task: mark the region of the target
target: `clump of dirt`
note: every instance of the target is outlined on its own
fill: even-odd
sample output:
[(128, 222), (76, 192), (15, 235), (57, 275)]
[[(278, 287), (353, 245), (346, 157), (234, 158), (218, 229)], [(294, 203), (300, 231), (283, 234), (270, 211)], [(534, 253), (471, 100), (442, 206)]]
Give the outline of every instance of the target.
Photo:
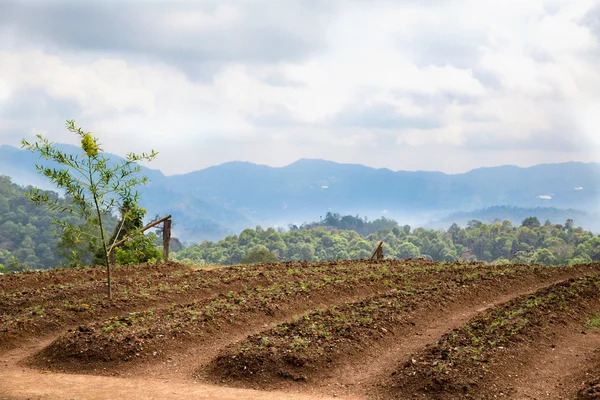
[(470, 321), (462, 327), (442, 336), (437, 342), (431, 344), (419, 354), (415, 354), (399, 369), (393, 375), (391, 386), (387, 392), (391, 395), (412, 395), (429, 398), (490, 398), (503, 389), (505, 394), (511, 389), (489, 384), (499, 369), (517, 363), (521, 354), (518, 350), (539, 344), (540, 340), (569, 325), (580, 325), (584, 315), (598, 308), (597, 294), (600, 287), (600, 274), (576, 279), (572, 279), (542, 289), (531, 295), (523, 296), (491, 309)]
[[(600, 399), (600, 377), (586, 383), (584, 387), (577, 393), (576, 400), (585, 400)], [(600, 371), (600, 367), (598, 370)]]
[[(585, 400), (600, 399), (600, 347), (596, 351), (595, 359), (592, 367), (587, 369), (586, 374), (589, 378), (581, 384), (576, 396), (576, 400)], [(593, 330), (599, 330), (596, 326)]]

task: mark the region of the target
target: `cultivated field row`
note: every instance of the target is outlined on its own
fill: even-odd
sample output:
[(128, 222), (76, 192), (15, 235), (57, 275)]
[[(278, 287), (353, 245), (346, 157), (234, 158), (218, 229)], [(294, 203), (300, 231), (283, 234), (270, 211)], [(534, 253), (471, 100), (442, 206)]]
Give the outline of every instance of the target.
[[(390, 395), (418, 394), (430, 398), (449, 398), (464, 397), (481, 399), (486, 398), (497, 398), (499, 393), (524, 398), (522, 385), (532, 385), (526, 377), (529, 369), (527, 363), (534, 353), (552, 352), (563, 335), (574, 333), (581, 337), (585, 317), (600, 310), (600, 274), (569, 280), (537, 290), (534, 294), (522, 296), (483, 312), (459, 328), (447, 333), (418, 353), (414, 355), (395, 371), (391, 384)], [(509, 379), (520, 374), (522, 379)], [(565, 375), (573, 371), (563, 371)], [(548, 394), (552, 388), (547, 387)]]
[[(288, 263), (195, 271), (174, 263), (115, 269), (116, 299), (109, 303), (103, 296), (103, 271), (65, 270), (0, 277), (0, 320), (0, 347), (7, 351), (37, 337), (55, 338), (27, 358), (28, 365), (50, 371), (144, 377), (159, 376), (270, 390), (281, 389), (373, 398), (486, 398), (495, 395), (517, 398), (535, 395), (536, 385), (523, 386), (525, 381), (545, 382), (562, 373), (560, 396), (591, 398), (598, 389), (597, 374), (600, 359), (593, 350), (600, 348), (600, 331), (583, 327), (587, 317), (599, 313), (600, 264), (571, 267), (544, 267), (537, 265), (513, 265), (495, 266), (478, 263), (438, 263), (419, 260), (397, 261), (349, 261), (318, 263)], [(553, 358), (565, 351), (564, 363), (553, 363)], [(529, 368), (530, 376), (520, 376), (522, 368)], [(576, 343), (578, 353), (571, 357)]]
[(211, 340), (217, 331), (225, 329), (229, 332), (261, 326), (265, 323), (288, 318), (292, 314), (301, 313), (319, 304), (327, 304), (353, 300), (357, 296), (363, 296), (392, 291), (398, 288), (418, 288), (428, 283), (449, 280), (469, 281), (478, 277), (500, 274), (511, 274), (520, 269), (525, 270), (542, 268), (525, 266), (514, 268), (484, 266), (480, 264), (438, 263), (383, 263), (333, 263), (327, 266), (310, 264), (293, 268), (280, 267), (280, 276), (261, 286), (242, 285), (238, 290), (231, 290), (189, 302), (173, 302), (165, 305), (122, 314), (104, 320), (81, 325), (63, 334), (48, 347), (38, 358), (48, 366), (59, 367), (64, 370), (98, 370), (97, 362), (119, 364), (125, 361), (140, 362), (146, 359), (158, 360), (170, 356), (170, 348), (180, 347), (184, 343), (197, 346), (203, 341), (205, 346), (212, 346)]
[[(480, 276), (467, 275), (469, 282), (459, 275), (455, 276), (455, 280), (448, 280), (416, 289), (399, 290), (360, 301), (308, 312), (301, 317), (255, 334), (228, 346), (200, 372), (218, 381), (245, 386), (268, 388), (277, 386), (281, 380), (310, 383), (315, 386), (325, 382), (336, 382), (330, 377), (340, 377), (355, 372), (345, 364), (358, 363), (369, 355), (371, 346), (393, 348), (394, 342), (409, 342), (412, 335), (421, 335), (411, 327), (427, 315), (432, 307), (450, 308), (452, 303), (474, 294), (478, 297), (486, 298), (485, 292), (501, 295), (495, 290), (518, 280), (527, 280), (527, 274), (556, 273), (557, 269), (537, 271), (518, 268), (505, 271), (482, 271)], [(547, 304), (540, 300), (562, 295), (560, 288), (568, 284), (567, 294), (572, 293), (571, 297), (563, 295), (561, 302), (551, 304), (559, 308), (568, 306), (569, 301), (574, 303), (569, 311), (581, 320), (582, 313), (600, 305), (595, 297), (587, 298), (598, 291), (599, 277), (595, 275), (572, 284), (568, 282), (545, 288), (533, 295), (533, 300), (525, 295), (527, 305)], [(425, 360), (424, 365), (432, 365), (422, 373), (438, 384), (440, 379), (431, 371), (438, 371), (443, 377), (448, 376), (448, 371), (440, 361)], [(492, 316), (483, 315), (485, 322), (472, 323), (488, 326), (493, 330), (498, 326), (505, 327), (504, 317), (498, 317), (495, 307), (490, 312)], [(521, 307), (509, 303), (497, 307), (517, 308), (518, 323), (530, 328), (531, 321), (521, 318)], [(409, 371), (407, 381), (414, 383), (417, 376), (414, 371)], [(391, 386), (403, 388), (393, 398), (408, 390), (395, 381)], [(385, 377), (370, 376), (371, 384)], [(539, 311), (538, 319), (542, 318), (545, 308), (533, 308)], [(404, 361), (405, 354), (399, 354), (396, 358), (397, 362)], [(469, 386), (460, 384), (460, 392), (468, 390)], [(424, 387), (423, 393), (432, 393), (432, 387)], [(461, 382), (455, 377), (450, 375), (449, 382)], [(437, 395), (448, 390), (444, 387), (437, 391)], [(379, 374), (385, 373), (385, 368), (380, 368)], [(489, 365), (485, 358), (481, 365)], [(544, 297), (544, 290), (551, 293)], [(371, 369), (376, 370), (377, 366), (372, 364)], [(467, 371), (464, 376), (471, 377)]]
[[(153, 264), (131, 267), (116, 267), (113, 273), (113, 301), (107, 301), (105, 294), (106, 282), (103, 268), (60, 269), (47, 271), (0, 275), (0, 348), (10, 348), (15, 341), (55, 332), (90, 321), (127, 314), (152, 307), (160, 308), (193, 300), (198, 301), (245, 288), (261, 287), (289, 282), (309, 282), (329, 276), (356, 276), (364, 281), (373, 278), (369, 263), (354, 263), (342, 261), (325, 263), (293, 263), (271, 264), (248, 267), (241, 266), (215, 269), (209, 271), (192, 269), (178, 263)], [(410, 268), (415, 271), (422, 270), (426, 272), (436, 264), (414, 260)], [(409, 265), (391, 261), (392, 269), (391, 275), (405, 274), (402, 270)], [(385, 285), (384, 280), (377, 279), (368, 286)]]

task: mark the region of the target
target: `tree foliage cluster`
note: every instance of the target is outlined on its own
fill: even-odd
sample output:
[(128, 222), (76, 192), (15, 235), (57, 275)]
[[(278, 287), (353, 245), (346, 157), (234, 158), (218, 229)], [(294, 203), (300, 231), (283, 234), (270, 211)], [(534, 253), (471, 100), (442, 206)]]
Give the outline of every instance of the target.
[[(384, 253), (387, 258), (401, 259), (422, 257), (439, 261), (483, 261), (502, 264), (512, 262), (551, 265), (583, 263), (600, 260), (600, 237), (575, 225), (569, 219), (563, 224), (541, 223), (535, 216), (524, 220), (519, 227), (508, 221), (487, 224), (472, 219), (465, 228), (453, 223), (447, 230), (413, 229), (408, 225), (400, 226), (394, 222), (394, 228), (383, 228), (367, 235), (361, 235), (354, 230), (331, 229), (327, 226), (319, 226), (308, 229), (295, 229), (285, 232), (258, 227), (244, 230), (238, 235), (229, 236), (217, 242), (206, 242), (188, 247), (174, 254), (174, 258), (186, 262), (205, 264), (232, 264), (267, 261), (275, 259), (283, 261), (353, 259), (364, 259), (370, 257), (378, 241), (384, 241)], [(339, 221), (344, 219), (335, 217)]]
[(354, 230), (362, 236), (366, 236), (376, 232), (382, 229), (392, 229), (398, 226), (397, 222), (392, 219), (381, 217), (370, 222), (367, 217), (361, 218), (363, 217), (348, 215), (342, 216), (338, 213), (333, 213), (329, 212), (318, 222), (306, 223), (298, 227), (295, 225), (289, 225), (290, 230), (304, 230), (322, 227), (330, 229), (347, 230)]
[[(67, 235), (58, 238), (59, 227), (53, 224), (53, 220), (60, 219), (76, 225), (81, 222), (78, 216), (65, 212), (39, 207), (26, 197), (26, 193), (32, 190), (32, 187), (22, 187), (11, 182), (10, 177), (0, 176), (0, 270), (7, 271), (17, 271), (27, 269), (44, 269), (81, 263), (91, 264), (94, 245), (88, 241), (77, 241), (76, 237)], [(42, 193), (63, 205), (68, 206), (69, 201), (59, 197), (58, 193), (51, 191), (46, 191)], [(116, 226), (117, 219), (111, 216), (106, 216), (108, 225), (112, 227)], [(88, 225), (87, 229), (94, 229)]]
[[(26, 194), (35, 190), (32, 186), (23, 187), (12, 182), (10, 177), (0, 175), (0, 272), (15, 272), (33, 269), (50, 269), (56, 267), (67, 267), (99, 265), (103, 262), (102, 247), (98, 241), (89, 239), (99, 234), (97, 227), (69, 212), (38, 206), (27, 198)], [(145, 235), (135, 234), (122, 246), (115, 250), (115, 260), (117, 264), (136, 264), (161, 259), (162, 233), (150, 233)], [(143, 224), (145, 210), (139, 207), (128, 213), (122, 211), (119, 217), (109, 214), (104, 215), (103, 219), (108, 230), (112, 234), (111, 240), (124, 238), (126, 232), (133, 232)], [(53, 201), (57, 201), (59, 205), (69, 206), (70, 200), (53, 191), (39, 191)], [(61, 227), (55, 224), (56, 219), (77, 226), (88, 234), (80, 235), (74, 230), (62, 231)], [(171, 245), (174, 251), (180, 250), (184, 247), (176, 238), (172, 238)], [(128, 214), (134, 216), (122, 223), (123, 216)]]

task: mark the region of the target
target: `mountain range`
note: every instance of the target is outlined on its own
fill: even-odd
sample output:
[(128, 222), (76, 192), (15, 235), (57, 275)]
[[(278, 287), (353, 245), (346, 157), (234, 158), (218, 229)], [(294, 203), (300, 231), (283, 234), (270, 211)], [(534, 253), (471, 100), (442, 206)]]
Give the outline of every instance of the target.
[[(409, 171), (395, 171), (314, 159), (302, 159), (284, 167), (272, 167), (245, 162), (230, 162), (185, 174), (166, 176), (159, 170), (142, 167), (144, 173), (152, 182), (140, 190), (142, 194), (141, 205), (148, 209), (150, 216), (172, 214), (174, 219), (174, 232), (185, 241), (214, 240), (256, 225), (286, 227), (290, 223), (299, 224), (316, 220), (329, 211), (345, 214), (367, 216), (372, 219), (383, 216), (395, 219), (401, 224), (432, 226), (452, 223), (447, 219), (450, 214), (461, 221), (479, 213), (489, 219), (494, 215), (494, 206), (502, 206), (497, 213), (507, 215), (506, 208), (517, 207), (521, 214), (566, 216), (573, 215), (576, 224), (594, 230), (600, 229), (596, 214), (599, 210), (600, 190), (600, 164), (573, 162), (538, 165), (526, 168), (511, 166), (478, 168), (463, 174), (446, 174), (441, 172)], [(34, 165), (42, 162), (36, 154), (7, 145), (0, 145), (0, 174), (10, 176), (15, 183), (53, 189), (45, 179), (36, 173)], [(78, 147), (60, 144), (62, 150), (72, 153), (82, 152)], [(114, 160), (119, 156), (109, 155)]]

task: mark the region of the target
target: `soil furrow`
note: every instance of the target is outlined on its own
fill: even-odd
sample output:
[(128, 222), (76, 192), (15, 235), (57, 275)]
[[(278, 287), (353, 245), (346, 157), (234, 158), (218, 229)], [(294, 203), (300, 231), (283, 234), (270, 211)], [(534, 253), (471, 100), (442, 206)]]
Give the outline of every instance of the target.
[[(453, 319), (441, 312), (446, 307), (463, 302), (465, 307), (478, 305), (482, 298), (490, 300), (504, 292), (515, 296), (529, 284), (547, 283), (559, 279), (585, 274), (597, 270), (584, 267), (577, 269), (564, 269), (527, 271), (517, 269), (500, 275), (482, 276), (471, 276), (465, 282), (459, 273), (453, 280), (444, 280), (433, 286), (398, 292), (391, 295), (379, 296), (359, 302), (307, 313), (297, 321), (283, 324), (251, 336), (241, 342), (230, 345), (203, 370), (199, 372), (200, 376), (237, 385), (264, 388), (281, 386), (284, 381), (292, 385), (307, 382), (312, 386), (317, 385), (329, 376), (329, 383), (341, 384), (332, 377), (331, 371), (344, 371), (350, 360), (355, 360), (356, 364), (369, 365), (363, 358), (376, 348), (383, 352), (388, 351), (388, 346), (411, 335), (418, 338), (416, 324), (422, 319), (433, 321), (426, 314), (433, 313), (438, 322)], [(420, 337), (413, 349), (425, 343)], [(456, 319), (465, 321), (468, 317), (459, 315)], [(352, 380), (361, 381), (361, 373)], [(370, 372), (363, 372), (363, 376), (370, 376)], [(379, 367), (385, 369), (385, 363)], [(425, 324), (418, 328), (426, 328)]]
[(439, 399), (494, 399), (499, 397), (520, 399), (525, 398), (562, 398), (575, 395), (576, 387), (572, 383), (585, 374), (585, 357), (591, 355), (598, 344), (598, 336), (588, 336), (581, 333), (583, 322), (588, 314), (598, 312), (600, 305), (597, 296), (600, 285), (600, 275), (596, 274), (562, 282), (542, 288), (531, 294), (524, 295), (489, 309), (431, 343), (422, 350), (410, 356), (403, 366), (398, 367), (387, 381), (381, 383), (374, 398), (396, 398), (400, 396)]
[(589, 366), (598, 362), (597, 350), (600, 345), (600, 332), (583, 332), (579, 326), (574, 326), (564, 330), (550, 345), (540, 343), (520, 355), (523, 362), (514, 372), (503, 371), (502, 375), (497, 375), (496, 382), (500, 379), (510, 383), (503, 392), (511, 399), (547, 399), (551, 400), (575, 398), (581, 387), (581, 383), (588, 379), (587, 373)]
[[(32, 361), (39, 366), (67, 371), (102, 373), (109, 366), (112, 374), (131, 369), (133, 365), (162, 363), (171, 369), (176, 366), (170, 362), (175, 354), (185, 352), (190, 347), (196, 347), (196, 354), (212, 347), (224, 340), (230, 340), (238, 332), (248, 333), (266, 324), (277, 322), (321, 304), (331, 304), (389, 291), (391, 287), (402, 286), (418, 279), (416, 286), (462, 272), (469, 273), (473, 270), (490, 271), (504, 271), (500, 268), (466, 265), (440, 265), (424, 270), (419, 266), (380, 263), (375, 269), (332, 270), (313, 280), (290, 281), (287, 285), (277, 281), (271, 286), (249, 288), (245, 291), (231, 292), (188, 304), (180, 304), (167, 308), (145, 311), (109, 321), (110, 325), (95, 323), (84, 325), (63, 335)], [(304, 270), (302, 277), (308, 276)]]
[(380, 342), (371, 348), (348, 360), (339, 368), (333, 369), (327, 378), (318, 384), (324, 388), (326, 393), (332, 387), (339, 391), (339, 387), (345, 388), (345, 393), (360, 393), (366, 396), (375, 385), (390, 375), (397, 367), (401, 363), (408, 360), (409, 356), (452, 329), (457, 328), (480, 313), (490, 308), (520, 296), (532, 293), (541, 288), (561, 281), (574, 275), (566, 274), (560, 278), (548, 279), (525, 279), (517, 285), (506, 288), (498, 287), (480, 288), (464, 296), (460, 296), (454, 299), (450, 305), (435, 309), (419, 310), (406, 319), (410, 326), (395, 334), (402, 339), (393, 338)]
[[(350, 399), (415, 397), (436, 398), (490, 398), (501, 396), (513, 398), (572, 398), (579, 389), (581, 399), (591, 399), (600, 388), (596, 380), (600, 364), (600, 332), (581, 333), (583, 313), (596, 311), (589, 326), (598, 326), (600, 303), (595, 295), (600, 287), (600, 263), (588, 266), (550, 268), (528, 265), (491, 266), (482, 264), (387, 261), (383, 262), (352, 261), (231, 267), (197, 273), (176, 265), (152, 272), (154, 277), (165, 273), (169, 282), (150, 279), (138, 269), (121, 269), (123, 297), (106, 308), (98, 307), (91, 313), (83, 303), (97, 288), (89, 282), (102, 279), (99, 272), (65, 271), (0, 278), (0, 287), (8, 283), (0, 292), (0, 349), (4, 339), (13, 338), (21, 347), (0, 351), (0, 399), (109, 398), (136, 398), (293, 399), (346, 398)], [(46, 371), (47, 361), (38, 355), (36, 359), (41, 370), (28, 369), (26, 362), (36, 353), (62, 342), (66, 347), (55, 346), (58, 354), (87, 352), (103, 359), (107, 348), (119, 349), (133, 340), (133, 357), (109, 359), (87, 367), (85, 357), (71, 365), (71, 375), (60, 372), (61, 365)], [(266, 376), (259, 370), (240, 380), (226, 374), (207, 374), (215, 361), (241, 345), (244, 350), (237, 361), (226, 361), (238, 372), (245, 365), (252, 371), (254, 356), (263, 367), (274, 361)], [(405, 375), (416, 386), (433, 377), (453, 387), (432, 393), (402, 384)], [(51, 321), (51, 313), (40, 315), (50, 308), (63, 313), (61, 324), (35, 330), (22, 329)], [(56, 342), (56, 332), (76, 323), (79, 316), (88, 322)], [(449, 340), (452, 345), (446, 353), (435, 353), (430, 361), (427, 350)], [(153, 356), (154, 344), (161, 342), (169, 356)], [(146, 334), (166, 336), (164, 341), (139, 342)], [(571, 279), (552, 286), (555, 281), (592, 274), (593, 278)], [(155, 293), (150, 299), (139, 296), (140, 290)], [(487, 344), (492, 343), (491, 351), (470, 341)], [(409, 375), (418, 366), (425, 375)], [(150, 304), (159, 318), (146, 313)], [(287, 365), (286, 353), (295, 356), (288, 359), (299, 364)], [(469, 325), (466, 336), (460, 336), (461, 328)], [(269, 387), (270, 392), (248, 390)], [(219, 382), (220, 386), (212, 386), (206, 379)], [(140, 358), (134, 353), (139, 349), (145, 353)], [(236, 389), (222, 383), (245, 387)], [(450, 364), (443, 354), (451, 355)]]
[[(0, 284), (20, 282), (25, 286), (19, 290), (0, 293), (0, 350), (10, 348), (21, 341), (31, 337), (35, 338), (90, 321), (146, 309), (151, 306), (161, 310), (173, 302), (182, 303), (187, 301), (207, 299), (217, 294), (240, 290), (245, 287), (267, 285), (273, 282), (292, 282), (319, 277), (330, 271), (335, 274), (366, 273), (371, 266), (367, 263), (352, 263), (342, 261), (325, 263), (289, 263), (228, 267), (207, 271), (193, 271), (186, 266), (174, 263), (144, 265), (133, 267), (115, 267), (114, 300), (108, 301), (104, 295), (104, 279), (100, 278), (97, 270), (88, 269), (68, 270), (56, 270), (23, 274), (0, 275)], [(394, 268), (404, 269), (409, 263), (391, 262)], [(424, 263), (410, 262), (418, 267)]]
[[(53, 339), (43, 339), (18, 348), (10, 350), (0, 356), (0, 400), (44, 400), (67, 399), (102, 400), (111, 399), (131, 399), (162, 400), (171, 398), (185, 400), (207, 399), (218, 400), (330, 400), (334, 398), (315, 393), (285, 392), (275, 391), (269, 392), (213, 386), (188, 379), (184, 376), (163, 378), (140, 377), (130, 378), (55, 373), (30, 369), (23, 365), (23, 360), (50, 344)], [(352, 397), (341, 398), (336, 396), (335, 400), (358, 400)]]

